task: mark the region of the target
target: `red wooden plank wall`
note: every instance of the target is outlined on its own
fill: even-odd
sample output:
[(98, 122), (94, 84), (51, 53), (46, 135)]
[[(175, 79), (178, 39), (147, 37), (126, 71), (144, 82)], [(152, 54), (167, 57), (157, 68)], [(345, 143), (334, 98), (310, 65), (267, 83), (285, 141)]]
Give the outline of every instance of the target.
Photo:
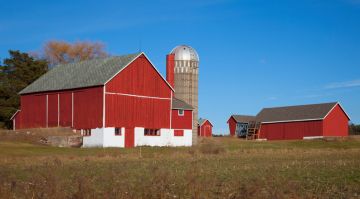
[(58, 125), (58, 94), (56, 93), (54, 94), (49, 94), (48, 97), (48, 127), (57, 127)]
[(21, 119), (22, 125), (21, 123), (21, 128), (31, 128), (46, 127), (46, 95), (41, 94), (39, 95), (25, 95), (21, 96)]
[(184, 114), (183, 116), (179, 116), (178, 114), (178, 110), (172, 110), (172, 128), (175, 129), (192, 129), (192, 111), (190, 110), (184, 110)]
[(87, 129), (100, 128), (104, 125), (102, 124), (103, 118), (103, 103), (102, 105), (103, 97), (103, 87), (93, 87), (95, 88), (82, 89), (78, 91), (74, 91), (74, 129)]
[(229, 127), (230, 135), (233, 136), (235, 135), (236, 126), (236, 122), (234, 118), (232, 117), (230, 117), (228, 121)]
[(167, 84), (156, 71), (152, 66), (150, 62), (142, 55), (122, 71), (118, 74), (110, 81), (106, 85), (106, 91), (109, 92), (122, 93), (135, 95), (150, 96), (155, 97), (170, 98), (171, 94), (171, 88)]
[(201, 136), (206, 137), (211, 137), (212, 135), (212, 128), (211, 124), (208, 120), (200, 127), (200, 131), (197, 133)]
[(59, 94), (60, 102), (60, 126), (67, 127), (71, 127), (72, 125), (72, 92), (63, 92)]
[(265, 138), (269, 140), (281, 140), (302, 139), (306, 136), (321, 136), (323, 135), (322, 130), (322, 121), (305, 121), (301, 122), (289, 122), (279, 123), (263, 124), (261, 125), (260, 134), (260, 138)]
[(324, 120), (324, 127), (323, 125), (324, 132), (324, 136), (348, 136), (348, 119), (344, 112), (339, 105), (336, 105), (336, 106), (329, 114)]
[(106, 127), (140, 127), (156, 129), (161, 128), (169, 128), (170, 122), (170, 99), (164, 99), (142, 98), (137, 97), (120, 95), (110, 94), (106, 94)]

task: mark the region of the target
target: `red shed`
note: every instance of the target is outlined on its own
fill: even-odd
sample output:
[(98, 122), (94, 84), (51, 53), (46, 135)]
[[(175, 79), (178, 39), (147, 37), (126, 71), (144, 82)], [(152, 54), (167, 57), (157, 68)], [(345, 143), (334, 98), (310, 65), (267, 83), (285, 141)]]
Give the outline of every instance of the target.
[(237, 135), (239, 137), (243, 136), (241, 135), (243, 132), (243, 131), (247, 132), (247, 130), (248, 126), (251, 121), (255, 121), (255, 116), (245, 115), (231, 115), (227, 122), (229, 126), (230, 137), (231, 136)]
[(261, 123), (259, 134), (259, 138), (263, 139), (272, 140), (306, 139), (334, 136), (348, 136), (348, 123), (350, 119), (340, 104), (336, 102), (332, 103), (314, 104), (307, 105), (293, 106), (269, 108), (264, 108), (256, 117), (257, 121)]
[(212, 128), (213, 126), (211, 122), (207, 119), (200, 118), (198, 122), (198, 136), (205, 137), (211, 137), (212, 135)]
[[(163, 146), (167, 145), (174, 146), (186, 146), (191, 145), (192, 107), (184, 102), (180, 103), (174, 97), (174, 91), (170, 84), (164, 79), (144, 53), (133, 54), (85, 61), (57, 66), (38, 79), (20, 92), (21, 97), (21, 110), (12, 117), (15, 128), (38, 128), (63, 126), (81, 130), (85, 132), (84, 145), (89, 146), (121, 146), (152, 145)], [(184, 112), (184, 116), (180, 118), (172, 116), (176, 112)], [(179, 131), (183, 131), (183, 135), (174, 137)]]

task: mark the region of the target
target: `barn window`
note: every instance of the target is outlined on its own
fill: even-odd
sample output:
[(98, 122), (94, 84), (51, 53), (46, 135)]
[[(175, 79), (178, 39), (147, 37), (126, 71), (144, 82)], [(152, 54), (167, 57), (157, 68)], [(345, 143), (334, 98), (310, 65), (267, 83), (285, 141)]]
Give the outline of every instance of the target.
[(121, 136), (122, 134), (122, 129), (120, 128), (115, 128), (115, 136)]
[(160, 129), (145, 129), (144, 131), (144, 135), (147, 136), (160, 136)]
[(174, 136), (184, 136), (184, 130), (174, 130)]
[(83, 132), (83, 136), (91, 136), (91, 129), (84, 129)]
[(179, 109), (178, 112), (179, 117), (180, 116), (184, 116), (184, 110), (183, 109)]

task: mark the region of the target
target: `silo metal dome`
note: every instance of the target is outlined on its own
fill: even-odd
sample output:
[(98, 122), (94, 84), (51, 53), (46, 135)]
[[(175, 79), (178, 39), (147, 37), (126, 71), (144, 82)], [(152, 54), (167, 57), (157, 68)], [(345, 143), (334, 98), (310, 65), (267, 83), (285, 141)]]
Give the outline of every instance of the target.
[(171, 54), (175, 54), (175, 60), (191, 61), (195, 61), (199, 62), (199, 58), (198, 54), (195, 50), (195, 49), (190, 46), (186, 45), (178, 45), (180, 46), (176, 46), (171, 52)]

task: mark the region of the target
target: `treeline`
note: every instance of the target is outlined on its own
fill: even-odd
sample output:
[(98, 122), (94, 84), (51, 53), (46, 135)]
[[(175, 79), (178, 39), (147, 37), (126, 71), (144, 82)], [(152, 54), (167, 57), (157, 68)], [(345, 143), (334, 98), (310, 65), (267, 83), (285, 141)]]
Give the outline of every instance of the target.
[(352, 123), (349, 125), (349, 134), (352, 135), (360, 135), (360, 125), (356, 125)]
[(31, 54), (14, 50), (9, 50), (9, 58), (5, 58), (0, 66), (0, 128), (12, 128), (12, 123), (10, 120), (11, 116), (19, 109), (20, 105), (19, 92), (53, 67), (59, 64), (68, 63), (109, 56), (104, 49), (104, 44), (97, 42), (80, 42), (70, 43), (62, 41), (51, 41), (46, 43), (40, 51), (31, 53)]

